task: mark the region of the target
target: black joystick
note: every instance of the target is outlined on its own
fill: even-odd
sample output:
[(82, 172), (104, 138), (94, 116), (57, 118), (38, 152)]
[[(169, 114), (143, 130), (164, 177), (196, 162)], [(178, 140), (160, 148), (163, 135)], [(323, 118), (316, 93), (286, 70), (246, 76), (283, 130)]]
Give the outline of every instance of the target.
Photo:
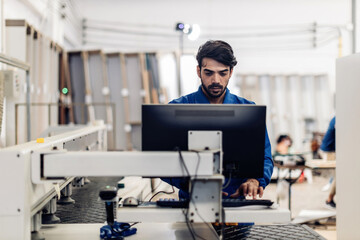
[(101, 200), (105, 201), (106, 212), (107, 218), (107, 223), (109, 226), (113, 226), (114, 222), (114, 211), (113, 213), (114, 206), (114, 202), (116, 202), (117, 190), (117, 188), (116, 187), (106, 186), (105, 188), (101, 189), (99, 193), (99, 198), (100, 196)]

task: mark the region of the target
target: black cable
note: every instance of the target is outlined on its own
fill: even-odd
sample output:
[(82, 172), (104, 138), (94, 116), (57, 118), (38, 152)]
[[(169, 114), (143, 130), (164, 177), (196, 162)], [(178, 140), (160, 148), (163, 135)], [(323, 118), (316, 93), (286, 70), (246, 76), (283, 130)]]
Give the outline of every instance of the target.
[(128, 230), (135, 225), (141, 222), (136, 222), (132, 224), (129, 226), (129, 228), (124, 229), (118, 232), (119, 233), (121, 233), (127, 230)]
[(224, 232), (225, 218), (225, 212), (223, 207), (222, 210), (222, 214), (221, 229), (221, 235), (223, 238), (224, 239), (225, 239)]
[(130, 227), (131, 227), (141, 222), (136, 222), (130, 225)]
[[(215, 236), (218, 237), (216, 233), (214, 233), (213, 229), (210, 227), (199, 213), (197, 210), (197, 208), (195, 203), (193, 200), (192, 196), (195, 183), (195, 182), (190, 179), (191, 188), (190, 191), (190, 200), (189, 205), (191, 201), (193, 203), (195, 207), (195, 211), (196, 211), (198, 215), (201, 219)], [(189, 223), (188, 218), (188, 207), (186, 210), (186, 214), (183, 210), (183, 212), (185, 216), (186, 222), (189, 230), (194, 239), (195, 235), (198, 238), (205, 240), (207, 240), (197, 234), (193, 228), (192, 223)], [(200, 164), (201, 158), (199, 152), (200, 151), (191, 151), (196, 153), (198, 157), (198, 160), (197, 165), (195, 171), (195, 179), (197, 179), (198, 169)], [(182, 156), (180, 148), (179, 150), (178, 148), (180, 159), (189, 177), (190, 177), (190, 174), (187, 168), (184, 160)]]
[[(199, 216), (205, 224), (205, 222), (204, 220), (198, 212), (197, 209), (195, 202), (192, 200), (192, 196), (195, 183), (194, 181), (190, 181), (191, 187), (190, 197), (190, 201), (192, 201), (195, 207), (195, 211), (197, 212)], [(197, 154), (198, 158), (197, 167), (196, 165), (195, 174), (195, 178), (193, 179), (197, 179), (197, 175), (200, 162), (200, 155), (198, 151), (192, 151), (195, 152)], [(201, 239), (205, 240), (207, 239), (205, 239), (196, 233), (194, 228), (193, 227), (191, 222), (190, 224), (189, 224), (195, 236)]]
[(189, 220), (187, 216), (188, 214), (188, 209), (186, 209), (182, 211), (185, 217), (186, 224), (190, 233), (192, 237), (192, 239), (196, 240), (195, 236), (191, 227), (190, 226)]
[(186, 172), (188, 177), (190, 178), (191, 177), (189, 172), (185, 163), (182, 155), (181, 150), (180, 148), (176, 147), (177, 150), (179, 154), (180, 160), (183, 165), (183, 169), (184, 168)]
[[(159, 186), (160, 188), (160, 186), (162, 183), (162, 181), (160, 181), (157, 186), (152, 189), (155, 193), (155, 191)], [(144, 199), (148, 198), (149, 195), (152, 195), (152, 192), (148, 193), (144, 198)]]
[[(196, 206), (195, 202), (193, 202), (194, 206), (195, 206), (195, 210), (203, 222), (204, 223), (205, 223), (216, 237), (218, 237), (216, 231), (214, 234), (214, 229), (207, 224), (207, 223), (199, 213)], [(200, 163), (201, 158), (199, 152), (200, 151), (194, 151), (193, 149), (193, 152), (197, 153), (198, 157), (198, 161), (195, 173), (195, 180), (197, 177), (198, 168)], [(192, 187), (191, 192), (193, 192), (193, 185), (196, 183), (192, 184)], [(201, 237), (197, 235), (197, 236), (201, 238)]]
[(231, 172), (229, 173), (229, 177), (228, 182), (221, 188), (223, 189), (227, 188), (230, 184), (231, 180)]
[(175, 190), (173, 184), (172, 187), (172, 191), (171, 192), (161, 191), (158, 192), (153, 195), (149, 200), (150, 203), (152, 199), (157, 195), (161, 193), (167, 194), (171, 194), (175, 193)]
[[(185, 218), (186, 224), (191, 235), (194, 240), (196, 240), (195, 236), (196, 234), (192, 228), (190, 221), (189, 223), (188, 214), (188, 208), (186, 208), (183, 212)], [(192, 187), (191, 179), (190, 174), (185, 163), (182, 155), (181, 150), (180, 148), (176, 147), (175, 149), (178, 151), (179, 155), (180, 162), (181, 162), (183, 167), (182, 169), (184, 168), (188, 177), (190, 178), (190, 183)], [(191, 189), (190, 194), (189, 205), (191, 200), (192, 202), (192, 190)]]

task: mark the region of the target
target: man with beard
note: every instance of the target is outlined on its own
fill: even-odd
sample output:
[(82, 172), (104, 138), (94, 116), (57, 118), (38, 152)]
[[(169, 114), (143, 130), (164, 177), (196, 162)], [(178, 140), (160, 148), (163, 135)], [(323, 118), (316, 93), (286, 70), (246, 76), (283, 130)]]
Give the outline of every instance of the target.
[[(170, 102), (170, 104), (253, 104), (255, 103), (230, 93), (227, 87), (229, 80), (233, 73), (233, 69), (237, 62), (230, 45), (223, 41), (218, 40), (216, 41), (208, 41), (199, 48), (196, 58), (198, 62), (197, 73), (201, 81), (201, 85), (198, 91), (181, 97)], [(273, 164), (271, 152), (271, 145), (266, 131), (265, 139), (264, 170), (264, 177), (256, 179), (240, 179), (236, 178), (230, 179), (226, 179), (225, 184), (226, 186), (223, 190), (223, 197), (237, 198), (249, 196), (256, 200), (257, 194), (261, 199), (265, 187), (269, 184), (273, 169)], [(179, 188), (179, 198), (188, 198), (188, 193), (182, 189), (187, 189), (187, 182), (182, 179), (174, 179), (164, 178), (163, 180)], [(231, 181), (229, 184), (227, 181)]]

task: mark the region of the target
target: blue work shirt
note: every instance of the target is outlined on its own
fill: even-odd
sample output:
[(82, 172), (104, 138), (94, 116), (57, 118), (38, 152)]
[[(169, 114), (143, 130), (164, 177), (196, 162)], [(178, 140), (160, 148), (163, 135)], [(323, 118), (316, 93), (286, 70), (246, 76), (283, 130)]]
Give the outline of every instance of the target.
[(335, 150), (335, 118), (334, 116), (330, 122), (329, 126), (325, 135), (322, 141), (322, 143), (320, 147), (321, 150), (328, 152), (334, 152)]
[[(273, 170), (273, 165), (270, 142), (266, 131), (265, 135), (264, 174), (263, 178), (258, 178), (259, 186), (262, 186), (265, 190), (265, 188), (270, 182)], [(192, 93), (171, 101), (170, 104), (211, 104), (203, 92), (200, 86), (197, 92)], [(188, 193), (183, 191), (183, 189), (187, 189), (187, 184), (186, 180), (178, 178), (163, 178), (161, 179), (170, 184), (175, 186), (180, 189), (179, 194), (179, 198), (188, 198)], [(223, 104), (255, 104), (255, 103), (244, 98), (239, 97), (233, 94), (232, 95), (227, 87), (226, 90)], [(235, 192), (243, 182), (245, 182), (247, 179), (232, 178), (230, 184), (222, 191), (229, 193), (229, 196)], [(227, 178), (224, 185), (227, 185)]]

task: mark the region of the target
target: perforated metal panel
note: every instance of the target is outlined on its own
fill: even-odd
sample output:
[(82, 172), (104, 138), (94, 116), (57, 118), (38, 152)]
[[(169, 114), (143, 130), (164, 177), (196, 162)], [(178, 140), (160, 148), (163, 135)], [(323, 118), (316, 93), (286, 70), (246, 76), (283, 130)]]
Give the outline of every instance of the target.
[[(310, 228), (305, 225), (294, 225), (268, 225), (264, 226), (260, 225), (256, 225), (246, 226), (247, 225), (239, 226), (224, 226), (224, 239), (244, 239), (251, 240), (255, 239), (280, 240), (304, 240), (325, 239)], [(222, 228), (219, 226), (215, 226), (215, 229), (219, 235)]]
[(101, 178), (89, 178), (91, 182), (87, 184), (82, 187), (77, 188), (73, 187), (73, 193), (71, 197), (75, 200), (75, 203), (70, 205), (57, 205), (57, 210), (56, 215), (61, 219), (61, 223), (104, 223), (106, 220), (105, 204), (99, 198), (99, 190), (107, 185), (116, 186), (118, 181), (122, 178), (118, 177), (103, 177)]

